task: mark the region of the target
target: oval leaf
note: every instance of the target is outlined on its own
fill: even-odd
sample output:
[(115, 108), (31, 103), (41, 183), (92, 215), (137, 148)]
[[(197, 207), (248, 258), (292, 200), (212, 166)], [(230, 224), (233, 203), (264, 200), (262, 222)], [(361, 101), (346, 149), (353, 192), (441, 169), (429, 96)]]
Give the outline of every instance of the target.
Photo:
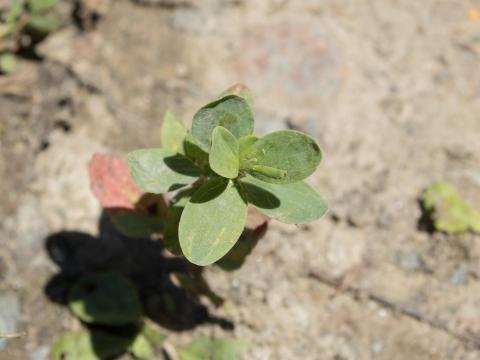
[(154, 348), (147, 338), (141, 334), (138, 334), (138, 335), (134, 340), (129, 349), (136, 359), (151, 359), (155, 354), (154, 355), (155, 350)]
[(94, 330), (89, 333), (83, 332), (72, 332), (65, 335), (54, 344), (51, 353), (52, 360), (96, 360), (115, 357), (126, 351), (133, 339), (118, 336), (99, 330)]
[(26, 26), (26, 31), (34, 33), (40, 35), (44, 35), (54, 31), (61, 25), (60, 20), (56, 13), (50, 12), (44, 13), (36, 13), (31, 15), (28, 19)]
[(234, 245), (240, 236), (246, 223), (247, 206), (238, 189), (232, 182), (217, 178), (210, 181), (199, 189), (186, 206), (182, 214), (179, 226), (179, 238), (182, 251), (187, 259), (195, 264), (203, 266), (213, 263), (225, 255)]
[(294, 224), (301, 224), (310, 222), (319, 218), (326, 213), (328, 209), (328, 205), (316, 191), (310, 186), (304, 182), (300, 182), (289, 184), (273, 184), (264, 182), (249, 176), (241, 180), (242, 186), (246, 194), (249, 203), (256, 207), (262, 213), (270, 217), (285, 223)]
[(194, 182), (200, 174), (199, 170), (192, 161), (185, 157), (170, 150), (162, 149), (143, 149), (134, 151), (128, 154), (127, 158), (129, 163), (131, 173), (136, 183), (143, 191), (153, 193), (163, 193), (174, 190)]
[(27, 0), (27, 3), (30, 11), (34, 13), (37, 13), (45, 11), (53, 7), (58, 1), (59, 0)]
[(209, 155), (209, 163), (212, 170), (221, 176), (232, 179), (238, 177), (239, 165), (239, 144), (237, 140), (228, 130), (220, 126), (215, 128), (212, 134), (212, 146)]
[[(242, 156), (242, 163), (241, 167), (248, 170), (252, 168), (251, 175), (261, 180), (272, 183), (284, 184), (297, 182), (307, 177), (313, 173), (319, 164), (321, 159), (321, 151), (316, 141), (307, 135), (297, 131), (286, 130), (272, 133), (260, 139), (251, 146)], [(286, 171), (286, 175), (281, 177), (269, 175), (268, 173), (258, 171), (262, 167), (272, 168), (281, 171)]]
[(253, 135), (246, 135), (248, 136), (241, 137), (239, 140), (239, 150), (240, 156), (248, 150), (251, 146), (257, 142), (259, 138)]
[(81, 278), (71, 289), (68, 296), (68, 303), (71, 310), (78, 318), (87, 323), (91, 323), (109, 325), (122, 325), (135, 323), (141, 319), (142, 314), (142, 310), (137, 292), (135, 288), (128, 279), (117, 273), (107, 273), (89, 274)]
[(239, 269), (243, 264), (248, 256), (257, 244), (260, 239), (265, 235), (268, 227), (268, 218), (262, 214), (256, 209), (249, 206), (246, 225), (244, 231), (239, 239), (232, 249), (221, 259), (215, 263), (215, 265), (226, 271), (233, 271)]
[(238, 359), (241, 353), (250, 347), (249, 342), (243, 339), (219, 339), (204, 337), (195, 338), (187, 348), (179, 349), (178, 353), (181, 360), (203, 360), (207, 359), (214, 360), (233, 360)]
[(222, 126), (229, 130), (236, 138), (252, 134), (254, 121), (253, 115), (246, 100), (239, 96), (233, 95), (229, 95), (207, 105), (198, 111), (194, 116), (192, 124), (192, 134), (198, 142), (202, 149), (208, 152), (211, 146), (211, 139), (214, 128), (218, 126)]
[(0, 73), (4, 74), (8, 74), (7, 75), (12, 73), (16, 71), (17, 65), (17, 60), (14, 54), (12, 53), (6, 52), (8, 53), (0, 53)]
[(183, 143), (184, 151), (185, 155), (193, 161), (200, 163), (208, 162), (208, 152), (202, 149), (196, 140), (191, 133), (187, 133)]
[(183, 144), (187, 131), (185, 127), (180, 118), (170, 111), (167, 111), (164, 116), (161, 131), (161, 143), (163, 148), (170, 150), (174, 152), (178, 152), (183, 153)]
[(102, 207), (106, 209), (124, 209), (135, 210), (137, 203), (142, 196), (142, 192), (130, 175), (128, 164), (125, 160), (113, 155), (105, 154), (94, 154), (88, 165), (89, 175), (92, 192), (99, 201)]
[(182, 255), (181, 249), (178, 236), (178, 231), (180, 219), (184, 208), (194, 193), (197, 189), (190, 188), (181, 191), (175, 196), (168, 210), (168, 215), (166, 220), (165, 227), (163, 233), (163, 238), (165, 247), (171, 252), (175, 255)]

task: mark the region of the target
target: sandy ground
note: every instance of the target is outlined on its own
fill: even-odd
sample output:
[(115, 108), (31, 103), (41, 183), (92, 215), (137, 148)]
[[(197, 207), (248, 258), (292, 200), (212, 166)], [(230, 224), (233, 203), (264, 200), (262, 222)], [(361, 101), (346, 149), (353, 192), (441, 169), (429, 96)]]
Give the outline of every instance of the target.
[[(457, 185), (468, 200), (480, 210), (480, 2), (439, 0), (324, 0), (231, 0), (139, 1), (115, 0), (95, 28), (82, 32), (67, 19), (64, 26), (39, 47), (43, 62), (22, 62), (20, 71), (10, 78), (0, 78), (0, 240), (0, 319), (12, 330), (27, 330), (28, 336), (1, 344), (0, 359), (48, 359), (49, 346), (64, 332), (81, 326), (55, 298), (48, 286), (60, 271), (45, 241), (61, 231), (77, 231), (92, 247), (105, 250), (105, 258), (91, 260), (94, 265), (125, 250), (124, 243), (106, 248), (98, 237), (101, 210), (90, 192), (86, 165), (94, 152), (107, 152), (123, 155), (134, 148), (158, 146), (161, 118), (167, 107), (175, 110), (189, 122), (195, 110), (229, 85), (239, 81), (248, 85), (255, 95), (256, 129), (259, 134), (292, 127), (315, 135), (324, 150), (323, 164), (310, 181), (331, 204), (328, 216), (305, 227), (289, 226), (274, 222), (242, 269), (229, 274), (212, 267), (206, 274), (213, 289), (227, 300), (224, 306), (209, 313), (232, 322), (233, 330), (208, 322), (181, 332), (171, 331), (170, 342), (183, 344), (198, 333), (249, 339), (253, 345), (244, 359), (480, 359), (480, 237), (472, 234), (455, 237), (424, 232), (417, 226), (421, 215), (418, 199), (426, 185), (446, 179)], [(139, 264), (156, 262), (132, 255), (132, 261)], [(70, 1), (63, 3), (62, 12), (69, 14)], [(84, 246), (81, 239), (75, 251)]]

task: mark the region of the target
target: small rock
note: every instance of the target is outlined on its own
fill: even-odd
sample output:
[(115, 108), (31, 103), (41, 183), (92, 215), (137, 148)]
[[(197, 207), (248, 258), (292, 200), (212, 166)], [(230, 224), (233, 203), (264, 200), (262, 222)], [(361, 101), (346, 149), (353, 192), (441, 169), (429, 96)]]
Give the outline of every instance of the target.
[(58, 62), (65, 65), (70, 64), (70, 63), (74, 57), (74, 47), (75, 29), (71, 28), (67, 28), (67, 29), (55, 32), (52, 36), (50, 36), (36, 48), (41, 56), (48, 58), (50, 60)]
[(172, 17), (170, 22), (170, 26), (175, 30), (179, 31), (195, 33), (208, 33), (214, 30), (215, 26), (215, 20), (205, 11), (199, 11), (198, 9), (190, 8), (180, 8), (175, 10)]
[(462, 286), (466, 284), (468, 279), (468, 273), (465, 268), (461, 267), (462, 268), (457, 268), (452, 274), (450, 278), (450, 281), (452, 285), (457, 286)]
[(46, 346), (43, 346), (36, 348), (29, 352), (29, 360), (48, 360), (50, 351), (48, 347)]
[(342, 276), (349, 270), (361, 264), (362, 263), (365, 249), (365, 240), (364, 233), (354, 228), (339, 226), (332, 235), (328, 242), (327, 257), (328, 262), (331, 264), (331, 269), (332, 275), (338, 276)]
[(381, 342), (377, 341), (371, 345), (371, 350), (372, 354), (376, 355), (382, 352), (384, 346)]
[(406, 271), (419, 271), (423, 269), (424, 267), (424, 262), (421, 256), (415, 251), (401, 251), (397, 256), (397, 263), (399, 267)]
[(349, 360), (358, 359), (358, 350), (355, 346), (350, 339), (334, 334), (327, 334), (327, 335), (320, 337), (318, 341), (318, 345), (324, 350), (323, 357), (321, 358), (328, 359), (342, 359)]
[(48, 225), (44, 216), (37, 197), (30, 195), (26, 195), (20, 200), (16, 214), (7, 221), (7, 230), (10, 234), (14, 234), (15, 241), (15, 258), (19, 265), (23, 266), (31, 263), (33, 258), (40, 253), (43, 247), (43, 241), (49, 231)]
[[(18, 298), (16, 294), (12, 292), (8, 292), (0, 294), (0, 332), (5, 333), (13, 333), (17, 331), (17, 325), (20, 315), (20, 306)], [(4, 349), (6, 345), (7, 339), (0, 339), (0, 350)]]

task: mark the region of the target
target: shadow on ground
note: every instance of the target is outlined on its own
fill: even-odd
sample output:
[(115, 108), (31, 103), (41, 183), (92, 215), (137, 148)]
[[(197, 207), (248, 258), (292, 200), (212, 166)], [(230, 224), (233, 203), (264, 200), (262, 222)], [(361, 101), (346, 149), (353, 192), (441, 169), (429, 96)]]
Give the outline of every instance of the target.
[(225, 319), (212, 316), (206, 307), (200, 301), (199, 295), (183, 288), (172, 280), (171, 273), (188, 275), (192, 273), (192, 265), (182, 258), (169, 256), (165, 254), (162, 242), (148, 239), (131, 239), (120, 234), (113, 226), (108, 215), (103, 213), (99, 221), (99, 234), (98, 238), (86, 233), (71, 231), (63, 231), (50, 235), (46, 240), (45, 245), (50, 258), (60, 267), (60, 273), (51, 278), (45, 287), (45, 292), (48, 298), (53, 302), (67, 306), (68, 294), (72, 286), (82, 277), (89, 274), (101, 272), (110, 272), (119, 273), (129, 278), (138, 290), (141, 302), (146, 316), (156, 323), (165, 328), (176, 331), (189, 330), (201, 324), (216, 324), (225, 329), (233, 329), (233, 323)]

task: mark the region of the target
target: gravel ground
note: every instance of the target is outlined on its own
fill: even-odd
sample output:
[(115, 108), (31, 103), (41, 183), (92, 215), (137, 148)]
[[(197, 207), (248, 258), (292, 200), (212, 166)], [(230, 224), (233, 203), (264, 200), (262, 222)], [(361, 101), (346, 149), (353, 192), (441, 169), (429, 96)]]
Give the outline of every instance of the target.
[[(239, 81), (249, 85), (255, 96), (256, 129), (259, 134), (292, 127), (317, 137), (325, 154), (320, 170), (308, 180), (330, 201), (329, 215), (311, 225), (298, 227), (272, 222), (269, 230), (241, 270), (227, 274), (214, 267), (206, 272), (212, 289), (227, 300), (219, 310), (204, 304), (212, 316), (230, 321), (234, 330), (209, 322), (189, 327), (189, 331), (171, 331), (170, 342), (181, 345), (197, 334), (246, 338), (253, 344), (244, 359), (389, 359), (480, 359), (480, 236), (471, 234), (456, 237), (429, 233), (419, 229), (420, 209), (417, 201), (425, 186), (444, 179), (457, 185), (468, 201), (480, 211), (480, 8), (480, 1), (416, 0), (300, 0), (228, 0), (140, 1), (114, 0), (97, 23), (82, 31), (68, 19), (72, 2), (61, 4), (65, 25), (40, 45), (41, 62), (22, 61), (17, 75), (0, 78), (0, 216), (0, 237), (5, 245), (0, 248), (0, 329), (27, 331), (27, 337), (0, 342), (0, 359), (48, 359), (49, 347), (63, 332), (81, 327), (62, 305), (54, 302), (48, 286), (61, 270), (46, 250), (46, 240), (64, 231), (75, 232), (93, 249), (105, 249), (104, 258), (91, 259), (92, 264), (123, 253), (125, 243), (106, 245), (96, 238), (102, 232), (100, 208), (90, 191), (86, 165), (95, 151), (124, 155), (133, 148), (157, 146), (162, 113), (170, 107), (189, 121), (195, 110), (222, 90)], [(134, 253), (129, 260), (151, 264)]]

